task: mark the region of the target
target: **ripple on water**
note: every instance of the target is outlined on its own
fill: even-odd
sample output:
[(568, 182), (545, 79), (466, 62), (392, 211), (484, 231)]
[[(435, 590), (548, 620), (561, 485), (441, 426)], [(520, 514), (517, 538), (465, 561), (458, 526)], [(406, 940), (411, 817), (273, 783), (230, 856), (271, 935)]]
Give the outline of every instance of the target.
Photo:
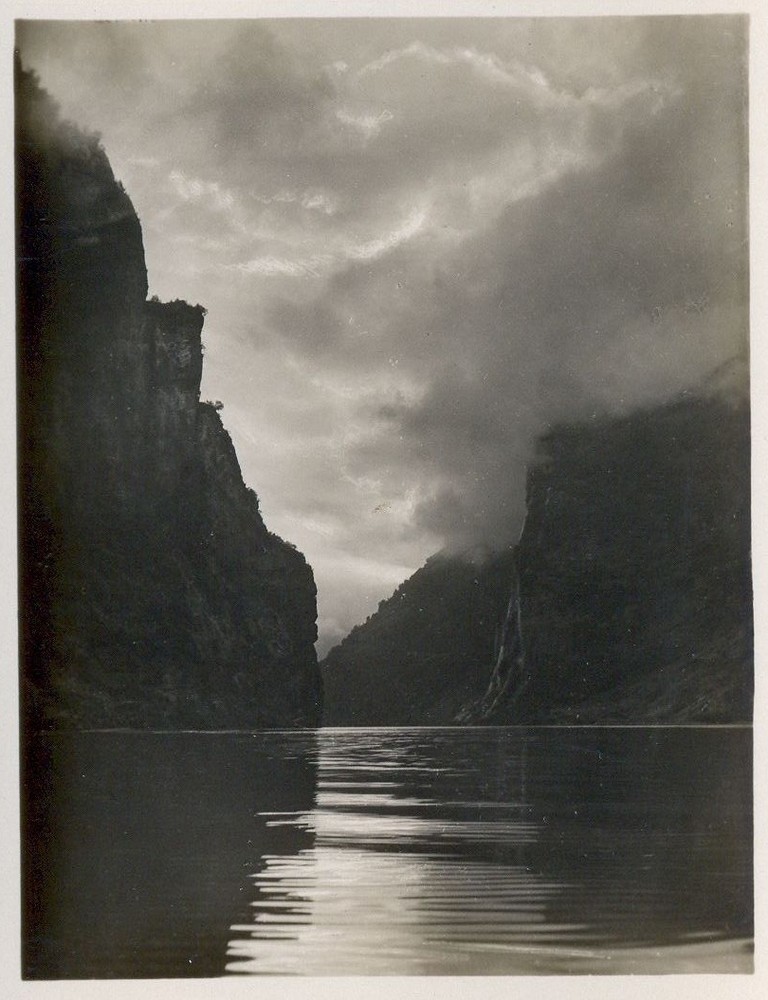
[(700, 784), (692, 788), (685, 765), (675, 773), (675, 761), (690, 764), (689, 748), (669, 738), (660, 759), (658, 734), (650, 749), (641, 735), (545, 734), (522, 730), (377, 731), (329, 731), (319, 739), (317, 796), (313, 810), (265, 814), (272, 830), (301, 829), (311, 835), (313, 847), (298, 854), (269, 853), (253, 876), (252, 922), (231, 927), (228, 972), (271, 974), (501, 974), (554, 972), (695, 971), (696, 962), (710, 971), (749, 971), (751, 915), (719, 907), (715, 873), (727, 858), (738, 884), (732, 898), (751, 898), (747, 832), (708, 823), (713, 798)]

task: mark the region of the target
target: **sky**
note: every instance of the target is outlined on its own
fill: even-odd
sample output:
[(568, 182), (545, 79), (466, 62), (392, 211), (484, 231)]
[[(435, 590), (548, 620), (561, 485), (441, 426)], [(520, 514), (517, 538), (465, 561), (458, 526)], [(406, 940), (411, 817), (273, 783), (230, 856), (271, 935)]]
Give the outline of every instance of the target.
[(555, 423), (620, 414), (700, 390), (726, 360), (747, 355), (746, 20), (737, 17), (605, 18), (590, 19), (288, 20), (155, 22), (21, 22), (16, 33), (22, 56), (72, 121), (99, 132), (117, 177), (124, 183), (142, 222), (151, 294), (205, 305), (203, 399), (220, 400), (247, 484), (257, 491), (267, 526), (306, 553), (318, 583), (320, 653), (366, 616), (437, 549), (479, 553), (515, 542), (524, 516), (525, 476), (539, 436)]

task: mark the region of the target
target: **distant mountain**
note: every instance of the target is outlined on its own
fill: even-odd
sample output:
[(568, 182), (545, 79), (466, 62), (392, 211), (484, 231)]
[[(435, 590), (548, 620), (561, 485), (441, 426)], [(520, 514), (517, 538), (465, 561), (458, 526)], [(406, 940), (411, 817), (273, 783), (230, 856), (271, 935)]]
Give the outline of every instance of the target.
[(729, 365), (701, 395), (620, 418), (555, 429), (540, 441), (540, 454), (529, 470), (527, 518), (519, 545), (478, 565), (445, 556), (433, 558), (328, 655), (323, 665), (326, 693), (326, 721), (334, 724), (469, 723), (731, 722), (751, 720), (753, 671), (750, 541), (749, 409), (742, 374)]
[(366, 623), (357, 627), (329, 653), (322, 665), (326, 695), (324, 718), (325, 725), (438, 724), (449, 723), (468, 700), (479, 697), (485, 691), (512, 576), (512, 557), (510, 551), (482, 562), (440, 554), (434, 556), (410, 578), (406, 580)]
[(97, 138), (63, 121), (34, 75), (17, 67), (16, 97), (19, 477), (20, 506), (22, 707), (28, 727), (135, 727), (192, 728), (310, 724), (320, 719), (321, 685), (315, 652), (316, 593), (312, 572), (300, 553), (265, 528), (255, 494), (244, 485), (235, 452), (214, 405), (199, 402), (204, 309), (186, 303), (147, 301), (147, 279), (140, 223)]

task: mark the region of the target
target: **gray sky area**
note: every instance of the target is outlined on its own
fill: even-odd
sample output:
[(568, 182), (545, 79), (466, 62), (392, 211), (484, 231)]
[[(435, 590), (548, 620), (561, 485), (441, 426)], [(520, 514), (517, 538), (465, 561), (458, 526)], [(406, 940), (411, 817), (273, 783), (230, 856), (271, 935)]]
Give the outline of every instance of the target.
[(248, 484), (256, 489), (268, 527), (304, 550), (318, 579), (322, 649), (363, 618), (429, 555), (444, 545), (459, 549), (505, 545), (520, 532), (526, 471), (537, 436), (554, 422), (620, 413), (694, 389), (728, 358), (746, 355), (746, 20), (738, 18), (681, 18), (216, 21), (145, 23), (25, 22), (17, 30), (22, 56), (72, 120), (97, 132), (142, 221), (151, 293), (206, 305), (204, 398), (219, 399)]

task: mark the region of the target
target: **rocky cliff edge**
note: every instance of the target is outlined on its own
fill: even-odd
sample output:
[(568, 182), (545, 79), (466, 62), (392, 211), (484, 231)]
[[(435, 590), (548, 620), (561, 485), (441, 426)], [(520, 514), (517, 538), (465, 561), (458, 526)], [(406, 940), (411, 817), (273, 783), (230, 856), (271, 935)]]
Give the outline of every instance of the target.
[(316, 724), (321, 714), (321, 686), (315, 651), (316, 592), (311, 569), (298, 551), (266, 530), (255, 493), (244, 485), (234, 448), (214, 406), (199, 401), (204, 308), (182, 302), (147, 301), (147, 279), (140, 224), (127, 194), (116, 180), (99, 140), (64, 121), (35, 76), (17, 65), (16, 151), (17, 169), (17, 270), (22, 710), (29, 726), (209, 728)]

